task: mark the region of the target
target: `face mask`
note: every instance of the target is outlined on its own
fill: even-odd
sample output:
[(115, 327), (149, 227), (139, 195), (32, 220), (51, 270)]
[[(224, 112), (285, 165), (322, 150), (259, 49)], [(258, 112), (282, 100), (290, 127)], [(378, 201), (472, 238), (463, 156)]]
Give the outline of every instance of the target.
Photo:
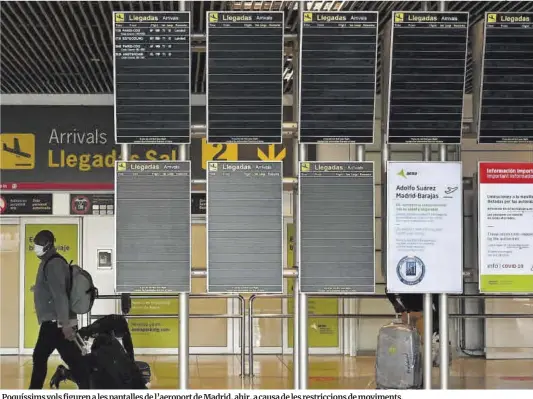
[(40, 257), (45, 254), (44, 247), (45, 246), (35, 245), (34, 245), (34, 251), (37, 256)]

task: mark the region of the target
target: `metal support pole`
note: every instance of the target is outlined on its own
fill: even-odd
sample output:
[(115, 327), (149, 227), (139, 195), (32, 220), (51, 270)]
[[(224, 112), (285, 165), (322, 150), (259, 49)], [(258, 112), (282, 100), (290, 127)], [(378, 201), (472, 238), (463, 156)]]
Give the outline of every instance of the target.
[[(298, 390), (300, 386), (299, 379), (300, 372), (299, 361), (299, 345), (300, 341), (299, 339), (300, 333), (298, 319), (299, 321), (299, 303), (300, 299), (299, 290), (299, 281), (294, 279), (293, 286), (293, 312), (294, 316), (293, 321), (293, 389)], [(297, 252), (295, 249), (295, 253)]]
[[(180, 293), (179, 296), (179, 369), (179, 387), (182, 391), (188, 389), (189, 375), (189, 293)], [(188, 145), (180, 145), (178, 149), (178, 157), (180, 161), (184, 161), (188, 159)], [(180, 9), (182, 4), (186, 2), (180, 2)]]
[[(440, 346), (440, 389), (448, 389), (449, 371), (449, 339), (448, 335), (449, 329), (448, 320), (449, 322), (448, 313), (448, 294), (441, 294), (439, 298), (439, 324)], [(440, 161), (447, 161), (447, 145), (444, 144), (439, 146), (439, 157)], [(439, 3), (439, 11), (444, 12), (446, 8), (446, 2), (442, 0)]]
[(180, 293), (179, 296), (179, 389), (184, 390), (188, 390), (189, 370), (189, 294), (185, 293)]
[(358, 162), (362, 162), (365, 161), (366, 157), (366, 152), (365, 145), (356, 145), (356, 159)]
[(248, 334), (249, 342), (249, 375), (251, 379), (254, 375), (254, 359), (253, 361), (254, 353), (253, 354), (254, 346), (254, 331), (253, 327), (254, 313), (253, 315), (254, 309), (254, 302), (256, 295), (252, 294), (249, 299), (248, 306), (249, 306), (248, 317), (249, 323), (248, 327), (249, 335)]
[(245, 340), (246, 334), (246, 304), (244, 298), (239, 302), (240, 306), (240, 312), (241, 316), (240, 323), (240, 334), (241, 356), (241, 378), (244, 378), (246, 374), (246, 338)]
[[(189, 374), (189, 293), (180, 293), (179, 296), (179, 389), (184, 390), (188, 390)], [(178, 158), (180, 161), (184, 161), (188, 160), (188, 145), (179, 145), (178, 152)], [(179, 3), (179, 11), (186, 11), (187, 6), (186, 1), (182, 0)]]
[(387, 254), (388, 238), (387, 223), (386, 223), (388, 211), (387, 206), (387, 165), (390, 158), (390, 146), (387, 144), (385, 135), (383, 135), (382, 140), (381, 153), (382, 151), (381, 168), (381, 220), (382, 242), (381, 246), (382, 250), (381, 267), (382, 275), (386, 283), (387, 275)]
[(432, 294), (424, 294), (423, 297), (424, 330), (424, 349), (423, 366), (424, 368), (423, 373), (424, 389), (428, 390), (432, 389), (432, 343), (433, 321)]
[[(189, 374), (189, 293), (180, 293), (179, 296), (179, 388), (182, 390), (188, 390)], [(184, 161), (188, 159), (188, 145), (180, 145), (178, 149), (178, 158), (180, 161)], [(180, 1), (180, 10), (182, 5)]]
[[(423, 297), (424, 332), (424, 355), (423, 359), (424, 363), (423, 365), (424, 369), (423, 376), (424, 374), (424, 389), (432, 390), (432, 365), (433, 361), (432, 356), (432, 345), (433, 323), (433, 317), (432, 294), (424, 294)], [(427, 162), (431, 161), (431, 145), (426, 143), (423, 147), (423, 161)], [(427, 9), (427, 5), (423, 8)]]
[[(423, 366), (424, 368), (423, 373), (424, 389), (428, 390), (432, 390), (432, 365), (433, 361), (432, 356), (432, 345), (433, 323), (433, 313), (432, 294), (424, 294), (423, 297), (424, 332), (424, 349)], [(432, 159), (432, 149), (431, 144), (425, 144), (423, 147), (423, 152), (422, 156), (424, 162), (430, 162)], [(429, 11), (429, 2), (426, 1), (421, 3), (422, 11)]]
[(442, 161), (447, 161), (447, 145), (443, 144), (441, 145), (439, 145), (439, 160)]
[(432, 155), (432, 151), (431, 146), (430, 144), (427, 144), (423, 145), (423, 161), (431, 161)]
[[(388, 212), (387, 205), (387, 168), (390, 157), (390, 147), (387, 141), (387, 136), (389, 113), (389, 103), (388, 88), (390, 83), (388, 80), (390, 60), (385, 59), (382, 63), (381, 84), (381, 94), (380, 98), (381, 108), (381, 171), (381, 233), (381, 270), (385, 285), (387, 282), (387, 261), (388, 245), (387, 216)], [(382, 57), (384, 55), (388, 56), (391, 44), (381, 36)]]
[[(299, 292), (298, 314), (299, 318), (295, 320), (295, 324), (298, 323), (299, 337), (298, 360), (299, 358), (299, 390), (306, 390), (308, 381), (308, 360), (309, 355), (308, 340), (308, 298), (307, 294)], [(302, 162), (307, 160), (307, 149), (305, 144), (299, 144), (299, 158)], [(299, 215), (295, 215), (296, 219), (297, 222)], [(301, 270), (300, 275), (301, 277)]]
[(440, 388), (444, 390), (448, 390), (449, 378), (449, 328), (448, 323), (449, 319), (448, 298), (448, 294), (441, 294), (439, 298), (439, 311), (440, 341)]
[[(439, 299), (439, 327), (440, 345), (439, 349), (440, 361), (440, 388), (444, 390), (448, 390), (449, 376), (449, 325), (448, 294), (440, 294)], [(444, 144), (439, 146), (439, 161), (447, 161), (447, 145)]]
[(130, 160), (129, 159), (130, 151), (130, 145), (128, 144), (121, 144), (121, 160), (126, 161)]
[[(298, 227), (299, 201), (298, 173), (299, 169), (299, 144), (297, 134), (293, 139), (293, 170), (295, 182), (293, 185), (293, 218), (294, 234), (293, 253), (294, 265), (286, 265), (289, 267), (293, 266), (299, 268), (300, 263), (298, 247), (300, 242)], [(298, 320), (299, 320), (299, 280), (293, 280), (293, 311), (294, 315), (293, 324), (293, 389), (298, 390), (300, 386), (299, 381), (300, 369), (299, 364), (299, 342), (300, 332)], [(292, 110), (293, 116), (293, 120), (298, 121), (299, 117), (300, 95), (300, 63), (299, 42), (293, 49), (293, 105)]]
[[(359, 328), (360, 324), (359, 320), (355, 319), (349, 319), (347, 324), (343, 320), (343, 325), (348, 327), (349, 331), (350, 346), (349, 355), (352, 356), (357, 356), (357, 349), (359, 346)], [(363, 144), (357, 144), (355, 147), (356, 157), (356, 161), (360, 162), (364, 162), (366, 159), (366, 146)], [(355, 315), (358, 312), (360, 303), (358, 299), (348, 299), (349, 307), (349, 312), (351, 315), (352, 311)], [(352, 348), (356, 348), (353, 351)], [(342, 302), (344, 303), (344, 298)]]

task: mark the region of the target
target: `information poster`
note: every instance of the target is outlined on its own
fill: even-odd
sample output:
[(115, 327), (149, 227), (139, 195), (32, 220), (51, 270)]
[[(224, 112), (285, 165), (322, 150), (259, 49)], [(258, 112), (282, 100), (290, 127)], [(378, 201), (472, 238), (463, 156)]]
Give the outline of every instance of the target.
[(25, 236), (24, 291), (24, 348), (34, 348), (37, 340), (39, 330), (39, 326), (36, 315), (34, 303), (34, 297), (32, 289), (35, 283), (40, 260), (34, 253), (33, 239), (38, 232), (42, 230), (50, 230), (54, 235), (56, 239), (55, 245), (58, 252), (69, 261), (73, 261), (74, 265), (78, 263), (78, 224), (27, 224), (25, 227)]
[(387, 199), (388, 207), (387, 230), (387, 290), (392, 293), (462, 293), (462, 217), (462, 168), (460, 162), (387, 162)]
[(504, 163), (482, 162), (479, 165), (479, 253), (480, 291), (486, 293), (533, 293), (533, 163)]
[[(155, 318), (129, 319), (128, 323), (132, 336), (133, 344), (135, 348), (177, 348), (179, 345), (179, 322), (177, 318)], [(132, 304), (131, 315), (158, 315), (167, 314), (178, 315), (179, 303), (178, 299), (170, 299), (166, 298), (158, 299), (135, 299), (133, 295)]]
[[(308, 320), (308, 339), (309, 347), (314, 348), (335, 348), (339, 346), (339, 336), (338, 319), (334, 318), (310, 318)], [(324, 314), (338, 314), (339, 307), (337, 298), (318, 298), (308, 297), (308, 307), (309, 313)], [(294, 261), (295, 228), (294, 224), (287, 224), (286, 238), (287, 242), (287, 267), (291, 268), (295, 267)], [(294, 320), (289, 318), (288, 323), (288, 345), (291, 349), (293, 346)], [(295, 279), (287, 279), (288, 289), (288, 293), (293, 295)], [(291, 297), (288, 300), (288, 313), (293, 315), (294, 309), (294, 303)]]

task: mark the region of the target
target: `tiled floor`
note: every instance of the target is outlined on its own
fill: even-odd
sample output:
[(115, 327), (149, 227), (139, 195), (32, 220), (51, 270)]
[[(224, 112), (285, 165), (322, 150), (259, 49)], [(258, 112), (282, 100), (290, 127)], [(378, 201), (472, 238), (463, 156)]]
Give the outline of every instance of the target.
[[(189, 388), (194, 389), (247, 389), (251, 387), (255, 389), (292, 389), (292, 356), (256, 355), (254, 365), (254, 377), (242, 380), (239, 375), (240, 371), (240, 358), (236, 356), (191, 356)], [(486, 361), (482, 359), (465, 358), (454, 360), (451, 370), (450, 385), (452, 389), (533, 389), (533, 360), (504, 360)], [(309, 376), (309, 389), (365, 389), (374, 387), (374, 357), (313, 356), (310, 361)], [(27, 387), (31, 371), (31, 357), (4, 356), (0, 358), (0, 389), (18, 389)], [(151, 366), (153, 374), (152, 388), (161, 389), (176, 388), (178, 380), (177, 356), (140, 356), (139, 360), (147, 361)], [(59, 358), (53, 358), (49, 363), (49, 377), (59, 362)], [(438, 369), (434, 369), (434, 387), (438, 387)], [(62, 388), (75, 388), (74, 384), (65, 384)]]

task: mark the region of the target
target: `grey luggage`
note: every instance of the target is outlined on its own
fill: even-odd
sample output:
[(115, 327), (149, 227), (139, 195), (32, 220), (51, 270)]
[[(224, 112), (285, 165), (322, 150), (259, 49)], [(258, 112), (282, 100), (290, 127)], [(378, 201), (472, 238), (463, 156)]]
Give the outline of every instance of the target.
[(377, 389), (418, 389), (422, 387), (423, 372), (422, 363), (421, 336), (413, 325), (403, 323), (399, 318), (381, 328), (378, 335), (378, 341), (376, 357), (376, 385)]

